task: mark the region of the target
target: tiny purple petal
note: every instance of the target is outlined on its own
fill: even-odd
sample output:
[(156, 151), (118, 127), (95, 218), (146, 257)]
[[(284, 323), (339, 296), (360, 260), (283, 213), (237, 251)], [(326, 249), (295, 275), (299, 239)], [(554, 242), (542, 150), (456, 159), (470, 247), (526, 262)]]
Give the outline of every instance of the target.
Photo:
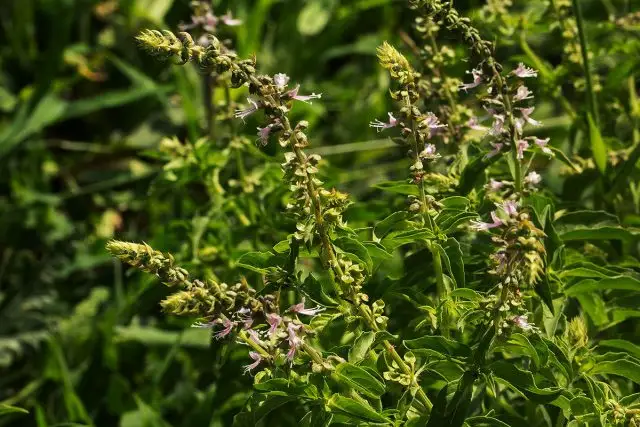
[(490, 158), (495, 156), (499, 154), (501, 151), (504, 145), (503, 143), (493, 143), (492, 146), (493, 146), (493, 150), (492, 150), (484, 156), (486, 157), (484, 158)]
[(512, 319), (513, 322), (521, 329), (526, 331), (534, 329), (534, 326), (529, 323), (528, 322), (528, 317), (525, 315), (520, 315), (522, 316), (517, 316)]
[(505, 184), (503, 182), (499, 181), (497, 181), (492, 178), (489, 183), (488, 185), (488, 189), (491, 191), (498, 191), (503, 188)]
[(512, 217), (517, 215), (518, 211), (517, 212), (518, 205), (516, 201), (510, 200), (506, 200), (500, 205), (499, 206), (507, 215), (512, 216)]
[(518, 140), (516, 145), (517, 151), (517, 159), (522, 160), (524, 157), (524, 151), (529, 147), (529, 143), (525, 140)]
[(465, 92), (469, 89), (475, 88), (481, 84), (483, 80), (483, 74), (481, 69), (474, 69), (470, 72), (473, 76), (473, 82), (471, 83), (463, 84), (459, 85), (459, 90), (464, 90)]
[(320, 99), (322, 95), (323, 94), (317, 94), (313, 93), (310, 95), (298, 95), (298, 90), (299, 92), (300, 85), (298, 84), (295, 88), (288, 92), (287, 93), (288, 96), (292, 99), (304, 102), (311, 104), (310, 100), (315, 99)]
[(531, 68), (526, 67), (523, 63), (519, 63), (518, 67), (512, 73), (521, 78), (537, 77), (538, 75), (537, 71)]
[(255, 112), (259, 109), (259, 104), (254, 100), (248, 97), (247, 101), (251, 106), (245, 109), (237, 109), (234, 114), (234, 117), (239, 118), (243, 120), (247, 117)]
[(219, 331), (214, 335), (216, 339), (221, 339), (229, 335), (235, 325), (235, 322), (233, 322), (228, 319), (223, 319), (225, 320), (222, 320), (223, 329)]
[(259, 136), (259, 140), (263, 146), (267, 145), (269, 141), (269, 137), (273, 126), (273, 124), (270, 124), (262, 128), (258, 127), (257, 129), (258, 131), (257, 135)]
[(522, 118), (529, 124), (535, 126), (540, 126), (541, 124), (540, 122), (533, 119), (529, 116), (534, 112), (535, 107), (530, 107), (528, 108), (518, 108), (518, 110), (520, 110), (522, 114)]
[(251, 351), (249, 354), (250, 358), (254, 360), (254, 362), (244, 367), (244, 371), (245, 373), (249, 372), (254, 369), (261, 363), (262, 359), (261, 355), (257, 352)]
[(379, 132), (382, 130), (390, 128), (397, 126), (398, 122), (398, 121), (393, 115), (390, 111), (388, 114), (389, 118), (389, 122), (385, 123), (379, 120), (377, 120), (370, 122), (369, 126), (375, 128)]
[(325, 309), (321, 307), (309, 308), (304, 308), (305, 298), (303, 297), (301, 302), (292, 306), (288, 309), (288, 311), (299, 314), (307, 315), (312, 316), (324, 310)]
[(503, 221), (498, 217), (495, 211), (491, 211), (491, 217), (493, 221), (492, 223), (489, 223), (475, 220), (471, 222), (471, 226), (473, 230), (480, 231), (486, 231), (490, 229), (499, 227), (503, 225)]
[(227, 12), (226, 14), (220, 17), (220, 18), (225, 25), (230, 26), (237, 26), (242, 24), (242, 21), (238, 19), (233, 18), (230, 12)]
[(267, 335), (271, 336), (276, 333), (277, 329), (281, 323), (282, 321), (282, 317), (275, 313), (271, 313), (267, 314), (266, 319), (270, 326), (270, 328)]
[(529, 99), (533, 99), (533, 94), (526, 86), (522, 85), (523, 86), (519, 86), (516, 93), (513, 97), (514, 101), (516, 102)]

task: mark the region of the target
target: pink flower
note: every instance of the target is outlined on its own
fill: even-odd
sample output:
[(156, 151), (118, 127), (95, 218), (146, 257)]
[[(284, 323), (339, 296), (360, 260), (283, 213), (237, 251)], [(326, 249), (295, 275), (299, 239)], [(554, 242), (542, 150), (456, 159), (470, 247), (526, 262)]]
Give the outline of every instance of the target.
[(485, 158), (490, 158), (500, 153), (504, 145), (503, 143), (492, 143), (493, 148), (490, 152), (485, 155)]
[(491, 211), (491, 217), (493, 221), (492, 223), (488, 223), (480, 221), (475, 220), (471, 221), (472, 225), (471, 226), (473, 230), (480, 231), (486, 231), (490, 229), (499, 227), (504, 224), (502, 220), (498, 217), (495, 211)]
[(522, 139), (517, 141), (517, 146), (516, 144), (517, 152), (517, 159), (522, 160), (524, 157), (524, 151), (529, 147), (529, 143), (525, 140), (522, 140)]
[(287, 327), (288, 335), (288, 340), (290, 348), (287, 354), (287, 357), (290, 362), (292, 362), (296, 352), (298, 348), (302, 345), (303, 341), (297, 334), (296, 331), (303, 327), (300, 325), (296, 325), (290, 322)]
[(521, 78), (537, 77), (538, 75), (537, 71), (531, 68), (526, 67), (523, 63), (519, 63), (518, 67), (512, 73)]
[(268, 323), (270, 326), (268, 333), (269, 337), (276, 333), (277, 329), (281, 323), (282, 321), (282, 317), (277, 314), (273, 313), (270, 313), (266, 315), (266, 319)]
[(289, 76), (283, 73), (279, 73), (274, 75), (273, 80), (276, 87), (279, 91), (283, 91), (286, 87), (287, 86), (290, 79)]
[(437, 153), (436, 146), (433, 144), (426, 144), (424, 149), (419, 155), (420, 158), (427, 159), (434, 159), (440, 156)]
[(270, 124), (262, 128), (258, 127), (257, 129), (258, 131), (257, 135), (259, 136), (259, 140), (263, 146), (268, 144), (269, 140), (269, 138), (273, 125), (274, 124)]
[(478, 118), (474, 116), (475, 117), (472, 117), (467, 121), (466, 126), (473, 130), (481, 131), (485, 131), (489, 129), (488, 128), (479, 124), (479, 122)]
[(233, 18), (231, 14), (231, 12), (227, 12), (226, 14), (220, 17), (220, 18), (225, 25), (230, 26), (237, 26), (242, 24), (242, 21), (238, 19)]
[(430, 139), (432, 135), (435, 130), (442, 128), (447, 126), (445, 125), (440, 123), (439, 120), (436, 115), (431, 112), (428, 112), (424, 117), (423, 116), (424, 120), (423, 122), (425, 127), (426, 126), (429, 130), (429, 134), (428, 136)]
[(324, 310), (324, 308), (317, 306), (319, 307), (311, 308), (304, 308), (305, 298), (303, 297), (301, 302), (290, 307), (288, 310), (289, 311), (293, 313), (301, 314), (311, 316), (313, 316), (320, 312)]
[(527, 175), (524, 180), (526, 184), (527, 183), (532, 185), (536, 185), (539, 184), (542, 180), (542, 179), (541, 175), (534, 171), (533, 171), (528, 174)]
[(540, 126), (541, 122), (535, 120), (530, 117), (530, 116), (533, 112), (535, 109), (535, 107), (530, 107), (528, 108), (519, 108), (517, 109), (521, 111), (524, 121), (525, 121), (529, 124), (535, 126)]
[(526, 86), (522, 85), (520, 86), (519, 86), (516, 93), (513, 97), (513, 100), (516, 102), (529, 99), (533, 99), (533, 94)]
[(223, 325), (223, 329), (219, 331), (214, 335), (216, 339), (221, 339), (229, 335), (235, 325), (235, 322), (229, 321), (231, 320), (225, 318), (225, 319), (221, 321), (222, 325)]
[(550, 138), (542, 139), (535, 137), (530, 138), (533, 140), (534, 144), (535, 144), (540, 147), (544, 154), (553, 155), (553, 151), (546, 145), (550, 142)]
[(512, 319), (513, 322), (520, 328), (526, 331), (535, 329), (534, 328), (534, 326), (529, 323), (528, 324), (527, 318), (528, 320), (528, 316), (524, 315), (520, 315), (522, 316), (517, 316)]
[(237, 109), (234, 114), (234, 117), (242, 119), (244, 122), (244, 119), (255, 112), (259, 109), (259, 107), (258, 103), (249, 97), (248, 96), (247, 101), (251, 106), (245, 109)]
[(300, 85), (298, 84), (295, 88), (286, 93), (292, 99), (304, 102), (311, 104), (310, 100), (315, 99), (320, 99), (322, 95), (323, 94), (317, 94), (313, 93), (310, 95), (298, 95), (298, 90), (299, 92)]
[[(469, 89), (475, 88), (481, 84), (483, 80), (483, 74), (481, 69), (473, 69), (470, 73), (472, 74), (473, 78), (473, 82), (471, 83), (463, 84), (459, 85), (459, 90), (464, 90), (465, 92)], [(469, 73), (468, 70), (467, 73)]]
[(517, 202), (512, 200), (506, 200), (500, 205), (499, 206), (507, 215), (512, 216), (516, 216), (518, 212), (517, 210), (518, 206)]
[(379, 132), (382, 130), (395, 127), (398, 123), (398, 121), (393, 115), (390, 111), (388, 114), (389, 118), (389, 122), (385, 123), (379, 120), (377, 120), (370, 122), (369, 126), (375, 128)]
[(487, 188), (491, 191), (498, 191), (503, 188), (505, 184), (503, 182), (499, 181), (497, 181), (492, 178), (487, 186)]
[(502, 133), (504, 129), (505, 119), (504, 115), (498, 114), (493, 113), (492, 115), (494, 119), (491, 130), (489, 132), (491, 135), (496, 136), (500, 135)]
[(243, 322), (243, 327), (244, 329), (248, 329), (252, 326), (253, 322), (253, 319), (251, 315), (250, 316), (251, 311), (249, 308), (243, 307), (236, 312), (236, 314), (240, 320), (241, 321)]
[(250, 358), (254, 360), (254, 362), (248, 365), (244, 366), (244, 373), (245, 373), (249, 372), (255, 368), (261, 363), (262, 359), (261, 355), (257, 352), (251, 351), (249, 354)]

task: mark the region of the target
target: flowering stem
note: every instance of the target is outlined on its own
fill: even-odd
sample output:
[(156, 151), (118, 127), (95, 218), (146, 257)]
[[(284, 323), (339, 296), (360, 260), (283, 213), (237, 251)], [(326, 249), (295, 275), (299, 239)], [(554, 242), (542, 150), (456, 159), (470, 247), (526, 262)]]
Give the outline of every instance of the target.
[[(319, 234), (329, 268), (334, 272), (333, 276), (342, 277), (343, 273), (342, 269), (339, 264), (327, 231), (324, 225), (324, 221), (321, 210), (321, 204), (316, 187), (311, 179), (307, 177), (306, 182), (307, 190), (311, 198)], [(284, 131), (291, 134), (291, 143), (294, 153), (300, 162), (304, 162), (304, 155), (294, 132), (287, 117), (282, 120)], [(389, 341), (384, 340), (382, 344), (404, 373), (408, 375), (412, 375), (412, 370), (404, 361)], [(380, 329), (374, 319), (368, 306), (354, 303), (366, 323), (372, 331), (379, 333)], [(426, 394), (415, 380), (413, 385), (418, 391), (417, 395), (423, 405), (430, 411), (433, 405)], [(322, 363), (322, 358), (316, 353), (314, 356), (315, 349), (311, 349), (313, 350), (309, 355), (318, 363)], [(357, 301), (354, 289), (350, 287), (346, 290), (350, 295), (351, 301)]]

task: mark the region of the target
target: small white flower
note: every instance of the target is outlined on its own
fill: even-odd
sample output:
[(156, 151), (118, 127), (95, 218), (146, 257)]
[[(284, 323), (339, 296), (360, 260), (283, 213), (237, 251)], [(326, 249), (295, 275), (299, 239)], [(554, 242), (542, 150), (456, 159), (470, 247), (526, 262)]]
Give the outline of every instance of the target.
[(533, 171), (528, 174), (527, 175), (524, 180), (526, 184), (527, 183), (532, 185), (536, 185), (539, 184), (542, 180), (542, 179), (541, 175), (534, 171)]
[(283, 91), (286, 87), (288, 84), (290, 79), (289, 76), (283, 73), (279, 73), (274, 75), (273, 80), (276, 87), (279, 91)]
[(523, 63), (519, 63), (518, 67), (512, 73), (521, 78), (537, 77), (538, 75), (537, 71), (531, 68), (526, 67)]

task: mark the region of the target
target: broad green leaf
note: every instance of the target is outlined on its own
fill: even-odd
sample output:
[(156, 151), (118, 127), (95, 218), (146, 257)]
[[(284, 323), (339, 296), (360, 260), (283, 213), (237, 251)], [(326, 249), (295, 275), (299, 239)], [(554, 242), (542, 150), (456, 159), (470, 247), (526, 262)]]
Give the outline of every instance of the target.
[(594, 365), (593, 369), (589, 371), (592, 374), (605, 374), (621, 376), (632, 381), (637, 384), (640, 384), (640, 362), (624, 359), (614, 361), (600, 361)]
[(437, 354), (455, 357), (467, 357), (471, 355), (471, 350), (466, 344), (440, 336), (424, 336), (419, 338), (410, 340), (404, 340), (403, 345), (417, 354)]
[(628, 276), (616, 276), (597, 280), (595, 279), (586, 279), (581, 281), (576, 284), (569, 287), (564, 290), (565, 294), (569, 296), (574, 296), (587, 293), (612, 290), (619, 290), (640, 291), (640, 280), (638, 280)]
[(635, 229), (607, 226), (601, 226), (599, 227), (578, 227), (568, 231), (563, 232), (559, 232), (560, 237), (564, 242), (586, 240), (626, 240), (631, 239), (639, 233)]
[(454, 232), (459, 226), (468, 223), (471, 219), (475, 219), (479, 216), (475, 213), (471, 212), (467, 212), (456, 210), (451, 211), (449, 210), (443, 210), (436, 219), (436, 222), (442, 233), (446, 234)]
[(382, 244), (390, 251), (407, 244), (417, 243), (423, 241), (435, 239), (436, 236), (430, 230), (424, 229), (417, 230), (413, 230), (389, 233), (382, 241)]
[(375, 225), (374, 230), (374, 235), (379, 239), (383, 238), (392, 231), (396, 231), (405, 230), (407, 225), (410, 224), (406, 221), (409, 217), (409, 213), (402, 211), (400, 212), (395, 212), (388, 216), (384, 219)]
[(472, 301), (479, 301), (484, 299), (485, 297), (472, 289), (466, 288), (458, 288), (451, 291), (451, 297), (464, 299)]
[(352, 363), (357, 363), (364, 359), (367, 353), (371, 347), (374, 342), (375, 338), (375, 332), (367, 331), (363, 332), (357, 337), (349, 351), (348, 356), (348, 361)]
[(558, 227), (572, 225), (619, 225), (619, 220), (617, 216), (605, 211), (581, 210), (577, 211), (569, 212), (564, 214), (555, 220), (554, 222)]
[(523, 394), (528, 398), (538, 403), (547, 403), (552, 401), (561, 394), (562, 389), (554, 387), (541, 389), (536, 384), (533, 375), (529, 372), (521, 370), (511, 363), (506, 361), (496, 361), (491, 364), (490, 367), (494, 375), (500, 380)]
[(355, 389), (359, 392), (369, 397), (376, 398), (385, 393), (385, 385), (366, 370), (350, 363), (342, 363), (335, 369), (335, 375), (345, 384)]
[(451, 209), (464, 210), (469, 207), (471, 203), (469, 199), (465, 197), (459, 196), (451, 196), (442, 199), (438, 202), (441, 204), (447, 209)]
[(609, 321), (605, 304), (601, 297), (597, 294), (593, 293), (581, 293), (576, 295), (577, 300), (579, 301), (580, 305), (597, 327), (600, 327)]
[(388, 260), (394, 257), (392, 254), (386, 251), (385, 247), (381, 244), (377, 242), (369, 241), (361, 242), (367, 250), (372, 259), (384, 260)]
[(351, 418), (367, 422), (387, 424), (391, 424), (391, 420), (378, 413), (374, 408), (362, 401), (358, 401), (338, 394), (335, 394), (328, 400), (327, 405), (332, 411), (350, 416)]
[(284, 265), (287, 259), (286, 255), (282, 254), (275, 255), (274, 253), (267, 251), (263, 252), (259, 252), (249, 252), (242, 255), (237, 262), (237, 266), (244, 268), (263, 274), (267, 273), (269, 268)]
[(604, 174), (606, 170), (608, 157), (607, 156), (608, 149), (597, 126), (589, 113), (587, 113), (587, 117), (590, 143), (593, 157), (595, 163), (601, 173)]
[(450, 262), (450, 272), (455, 281), (457, 287), (465, 287), (465, 275), (463, 255), (459, 242), (454, 238), (448, 238), (444, 245), (444, 249)]
[(369, 272), (373, 269), (373, 262), (365, 246), (360, 242), (351, 236), (341, 236), (333, 241), (336, 247), (342, 250), (348, 254), (352, 254), (356, 256), (360, 261), (364, 262), (364, 267), (366, 267)]
[(313, 410), (308, 412), (300, 421), (301, 427), (323, 427), (331, 425), (331, 421), (333, 416), (331, 413), (325, 411), (324, 408), (317, 408)]

